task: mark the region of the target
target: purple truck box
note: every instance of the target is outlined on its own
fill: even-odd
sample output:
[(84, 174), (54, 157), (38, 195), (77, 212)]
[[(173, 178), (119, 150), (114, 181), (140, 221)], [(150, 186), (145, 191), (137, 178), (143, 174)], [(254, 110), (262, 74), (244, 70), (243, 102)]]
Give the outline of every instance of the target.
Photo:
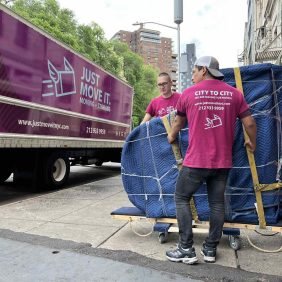
[(124, 140), (129, 133), (131, 124), (133, 89), (125, 83), (84, 58), (75, 52), (54, 40), (48, 35), (24, 21), (0, 9), (0, 98), (0, 133), (36, 135), (102, 139), (107, 140)]

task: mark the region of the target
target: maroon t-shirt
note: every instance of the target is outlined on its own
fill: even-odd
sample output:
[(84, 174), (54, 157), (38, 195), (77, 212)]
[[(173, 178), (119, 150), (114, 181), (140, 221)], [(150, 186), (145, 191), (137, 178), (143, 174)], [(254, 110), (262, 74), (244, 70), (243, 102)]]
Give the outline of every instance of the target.
[(181, 96), (176, 107), (179, 115), (186, 115), (188, 121), (189, 133), (189, 144), (183, 164), (185, 166), (199, 168), (228, 168), (232, 167), (232, 147), (234, 139), (236, 118), (239, 118), (249, 110), (249, 108), (241, 92), (222, 81), (218, 80), (204, 80), (185, 90)]
[(146, 113), (148, 113), (153, 117), (161, 117), (166, 115), (175, 110), (176, 110), (176, 106), (179, 98), (180, 98), (181, 94), (176, 92), (175, 92), (168, 98), (164, 98), (163, 96), (159, 96), (153, 99), (152, 100), (148, 106), (146, 110)]

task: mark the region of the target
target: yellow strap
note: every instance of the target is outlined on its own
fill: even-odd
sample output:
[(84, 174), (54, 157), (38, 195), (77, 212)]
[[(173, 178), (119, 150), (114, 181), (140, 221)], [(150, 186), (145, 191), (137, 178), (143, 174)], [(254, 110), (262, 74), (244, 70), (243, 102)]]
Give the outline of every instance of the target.
[[(174, 155), (177, 162), (178, 169), (180, 170), (182, 166), (182, 162), (183, 160), (182, 158), (180, 149), (176, 141), (175, 141), (171, 144)], [(167, 132), (168, 133), (170, 133), (171, 129), (171, 126), (169, 122), (167, 117), (165, 116), (161, 118)], [(170, 118), (174, 118), (173, 114), (171, 114)]]
[[(180, 170), (182, 166), (182, 161), (183, 161), (178, 143), (175, 141), (171, 144), (174, 155), (177, 162), (178, 169)], [(193, 219), (197, 222), (198, 218), (197, 212), (193, 198), (191, 198), (190, 203), (192, 215)], [(168, 120), (168, 118), (169, 117), (165, 116), (161, 118), (167, 133), (170, 133), (171, 129), (171, 126)], [(175, 118), (175, 114), (173, 111), (170, 115), (170, 119), (172, 120)]]
[[(266, 228), (266, 224), (263, 205), (261, 192), (260, 190), (256, 188), (260, 186), (257, 171), (253, 152), (251, 152), (246, 148), (251, 171), (254, 188), (256, 199), (257, 206), (257, 210), (259, 221), (260, 228)], [(237, 90), (238, 88), (242, 93), (244, 95), (242, 82), (240, 70), (237, 66), (237, 68), (234, 68), (234, 72)], [(249, 138), (245, 130), (244, 125), (243, 127), (244, 137), (245, 141), (249, 139)]]
[(274, 183), (270, 184), (259, 184), (256, 188), (255, 186), (256, 190), (261, 191), (268, 191), (282, 188), (282, 183)]

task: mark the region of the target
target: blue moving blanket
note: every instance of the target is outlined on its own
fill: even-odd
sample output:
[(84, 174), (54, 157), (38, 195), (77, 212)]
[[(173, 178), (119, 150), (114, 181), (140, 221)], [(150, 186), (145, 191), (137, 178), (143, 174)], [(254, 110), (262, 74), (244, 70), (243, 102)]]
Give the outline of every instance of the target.
[[(174, 194), (178, 172), (177, 164), (171, 146), (167, 141), (167, 134), (161, 118), (156, 118), (134, 129), (128, 137), (123, 148), (121, 164), (123, 185), (131, 202), (149, 217), (158, 218), (176, 216), (175, 211)], [(257, 149), (255, 153), (255, 158), (260, 184), (267, 184), (281, 182), (281, 164), (282, 160), (281, 147), (282, 86), (282, 67), (270, 64), (257, 65), (245, 66), (240, 68), (245, 97), (250, 107), (257, 124), (258, 131), (257, 138)], [(236, 131), (233, 149), (233, 167), (230, 172), (225, 194), (226, 221), (244, 223), (259, 223), (255, 205), (256, 201), (249, 164), (245, 147), (241, 121), (237, 120)], [(282, 193), (277, 189), (262, 193), (265, 216), (267, 224), (275, 224), (282, 216)], [(209, 209), (205, 184), (203, 184), (194, 196), (194, 200), (200, 221), (209, 219)], [(185, 127), (179, 135), (178, 141), (183, 157), (188, 145), (189, 128)], [(236, 87), (233, 69), (223, 69), (225, 80), (228, 84)]]

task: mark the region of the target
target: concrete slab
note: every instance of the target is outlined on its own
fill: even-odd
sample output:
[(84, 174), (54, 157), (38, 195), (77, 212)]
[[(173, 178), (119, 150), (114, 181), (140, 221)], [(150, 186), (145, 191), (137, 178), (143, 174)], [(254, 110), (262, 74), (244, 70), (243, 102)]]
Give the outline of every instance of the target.
[(113, 234), (119, 230), (119, 227), (98, 226), (94, 225), (74, 224), (70, 224), (51, 222), (43, 225), (37, 228), (35, 228), (29, 231), (29, 234), (39, 235), (43, 236), (47, 236), (51, 238), (66, 240), (70, 240), (76, 242), (90, 243), (94, 247), (98, 247)]
[(41, 220), (48, 221), (52, 220), (57, 219), (76, 210), (78, 210), (93, 203), (91, 200), (62, 199), (50, 198), (42, 196), (30, 199), (7, 205), (0, 207), (1, 219), (11, 219), (9, 218), (18, 219)]
[(60, 218), (60, 223), (79, 224), (85, 224), (90, 225), (101, 226), (120, 227), (125, 223), (122, 221), (116, 220), (112, 220), (110, 213), (115, 209), (125, 205), (125, 204), (129, 205), (127, 201), (128, 201), (123, 191), (122, 193), (115, 194), (112, 198), (103, 199), (91, 205), (81, 209), (73, 212), (67, 215)]
[(47, 222), (45, 221), (32, 220), (16, 219), (10, 218), (8, 219), (4, 218), (0, 218), (0, 229), (7, 229), (12, 230), (16, 232), (28, 232), (28, 231), (38, 227)]
[[(138, 226), (135, 221), (130, 228), (129, 224), (120, 230), (110, 238), (103, 244), (100, 247), (113, 250), (128, 250), (145, 256), (151, 258), (159, 260), (167, 260), (165, 256), (165, 252), (176, 247), (178, 240), (178, 233), (169, 233), (168, 242), (164, 244), (160, 244), (158, 240), (158, 233), (154, 232), (147, 236), (139, 236), (134, 233), (131, 228), (136, 232), (144, 235), (149, 234), (152, 229), (152, 225), (149, 223), (145, 224), (143, 221), (142, 226)], [(226, 237), (222, 239), (222, 240), (218, 248), (218, 251), (216, 264), (224, 266), (232, 267), (236, 267), (236, 259), (234, 251), (228, 245), (228, 241)], [(207, 235), (207, 230), (198, 230), (194, 232), (194, 246), (200, 263), (204, 263), (203, 259), (200, 253), (202, 243)]]
[[(238, 251), (238, 258), (241, 269), (249, 271), (264, 273), (272, 275), (278, 275), (282, 277), (282, 252), (275, 253), (271, 253), (267, 252), (279, 249), (282, 245), (282, 237), (280, 232), (272, 236), (268, 236), (276, 233), (265, 232), (261, 235), (253, 231), (247, 230), (242, 231), (241, 239), (242, 247), (240, 251)], [(251, 246), (247, 239), (247, 235), (253, 244), (259, 248), (266, 252), (260, 251)], [(273, 267), (275, 265), (278, 267)]]
[(71, 188), (61, 190), (54, 193), (47, 194), (45, 197), (48, 198), (53, 198), (53, 197), (57, 198), (82, 200), (86, 199), (89, 200), (98, 201), (109, 197), (114, 196), (118, 193), (124, 193), (124, 191), (120, 177), (113, 177), (106, 181), (101, 180), (81, 185)]

